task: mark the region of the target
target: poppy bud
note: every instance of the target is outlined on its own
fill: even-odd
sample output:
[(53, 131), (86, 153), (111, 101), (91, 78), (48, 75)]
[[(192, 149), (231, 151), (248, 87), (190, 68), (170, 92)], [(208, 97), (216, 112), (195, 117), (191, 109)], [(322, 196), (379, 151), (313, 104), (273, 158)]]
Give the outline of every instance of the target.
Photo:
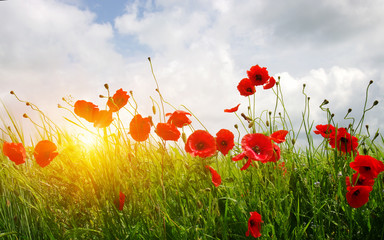
[(272, 114), (271, 110), (270, 112), (269, 110), (269, 116), (273, 115)]
[(309, 102), (310, 98), (310, 97), (307, 98)]
[(306, 85), (304, 82), (303, 87), (303, 91), (305, 89)]
[(132, 97), (133, 95), (133, 91), (131, 89), (129, 92)]
[(331, 117), (332, 119), (335, 115), (333, 112), (331, 115)]
[(212, 190), (210, 188), (206, 188), (205, 191), (210, 192)]
[(27, 114), (25, 112), (23, 115), (24, 118), (29, 118)]
[(269, 127), (269, 121), (267, 119), (266, 124), (266, 126)]
[(152, 108), (153, 114), (156, 115), (156, 108), (153, 104)]
[(294, 140), (296, 139), (292, 139), (292, 141), (291, 141), (293, 145), (294, 145), (296, 141)]
[(238, 125), (236, 124), (234, 125), (235, 129), (238, 129)]
[(26, 106), (30, 106), (30, 103), (28, 102), (26, 102)]
[(371, 140), (374, 141), (379, 135), (379, 133), (377, 131), (373, 139)]
[(373, 82), (373, 80), (370, 80), (369, 84), (370, 86)]
[(248, 125), (248, 128), (252, 128), (254, 124), (253, 120), (252, 123), (251, 121)]
[(152, 58), (148, 57), (148, 60), (151, 61), (151, 59)]
[(348, 113), (352, 112), (352, 109), (350, 107), (348, 110)]
[(63, 107), (59, 104), (58, 103), (58, 108), (62, 108)]
[(103, 95), (99, 95), (99, 98), (107, 98)]
[(184, 143), (184, 145), (187, 141), (186, 134), (183, 132), (181, 136)]
[(10, 91), (10, 94), (14, 95), (15, 94), (14, 91)]
[(379, 103), (378, 100), (375, 100), (373, 104), (373, 106), (377, 105)]
[(330, 102), (326, 99), (324, 99), (323, 104), (322, 102), (321, 106), (326, 105)]
[(109, 85), (107, 83), (103, 85), (105, 86), (104, 87), (108, 90), (109, 90)]

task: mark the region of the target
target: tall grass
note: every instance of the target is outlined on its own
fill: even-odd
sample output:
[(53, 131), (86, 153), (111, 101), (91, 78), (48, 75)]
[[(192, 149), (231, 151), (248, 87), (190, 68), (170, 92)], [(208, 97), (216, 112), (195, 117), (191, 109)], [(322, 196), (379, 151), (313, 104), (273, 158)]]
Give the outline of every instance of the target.
[[(329, 146), (326, 139), (316, 146), (313, 141), (314, 122), (309, 118), (309, 98), (302, 89), (305, 101), (300, 128), (295, 130), (284, 105), (280, 81), (275, 88), (276, 104), (274, 109), (257, 114), (252, 107), (247, 114), (251, 119), (252, 124), (239, 117), (239, 127), (244, 126), (245, 131), (269, 134), (279, 129), (289, 130), (286, 142), (281, 144), (281, 159), (276, 163), (270, 162), (265, 164), (256, 162), (247, 171), (239, 171), (243, 163), (230, 161), (232, 157), (240, 152), (239, 142), (227, 157), (219, 153), (213, 157), (205, 159), (191, 156), (185, 152), (183, 142), (165, 143), (154, 136), (142, 143), (137, 143), (127, 136), (127, 130), (119, 119), (114, 122), (116, 130), (106, 130), (93, 133), (94, 145), (85, 144), (78, 136), (60, 128), (35, 106), (29, 103), (41, 116), (41, 124), (34, 120), (37, 136), (27, 148), (27, 163), (17, 166), (4, 155), (0, 154), (0, 237), (4, 239), (248, 239), (245, 235), (250, 211), (258, 211), (262, 216), (263, 222), (261, 239), (384, 239), (384, 205), (383, 176), (379, 175), (367, 204), (357, 209), (350, 208), (345, 198), (346, 189), (345, 178), (354, 172), (348, 167), (354, 156), (342, 154)], [(380, 160), (384, 158), (382, 147), (384, 142), (383, 137), (363, 135), (361, 129), (367, 108), (365, 103), (362, 119), (354, 132), (359, 139), (359, 151)], [(57, 143), (59, 154), (48, 167), (41, 168), (34, 162), (33, 147), (40, 139), (50, 139)], [(4, 107), (6, 115), (2, 117), (2, 141), (25, 142), (24, 132), (17, 120)], [(212, 184), (210, 172), (205, 165), (212, 165), (222, 176), (222, 183), (218, 188)], [(120, 191), (126, 195), (124, 208), (120, 212), (116, 206)], [(304, 134), (308, 144), (297, 148), (298, 133)], [(71, 121), (81, 128), (90, 129), (74, 115)], [(322, 105), (329, 122), (336, 125), (329, 110)], [(165, 102), (158, 89), (161, 101), (158, 109), (163, 115)], [(284, 110), (278, 114), (277, 106)]]

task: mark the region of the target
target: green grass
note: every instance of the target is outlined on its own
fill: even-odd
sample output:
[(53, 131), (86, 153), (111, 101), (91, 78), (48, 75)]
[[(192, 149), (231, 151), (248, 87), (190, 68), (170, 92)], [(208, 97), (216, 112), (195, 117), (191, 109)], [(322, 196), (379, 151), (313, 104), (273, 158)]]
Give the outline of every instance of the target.
[[(247, 224), (250, 212), (256, 211), (262, 215), (263, 223), (260, 239), (384, 239), (384, 198), (383, 175), (377, 178), (368, 203), (357, 209), (350, 208), (345, 198), (345, 177), (354, 173), (348, 166), (353, 157), (342, 155), (324, 141), (317, 145), (313, 143), (313, 123), (309, 119), (309, 108), (306, 102), (300, 129), (295, 131), (286, 112), (279, 86), (276, 91), (276, 104), (282, 104), (282, 114), (277, 114), (276, 110), (256, 117), (255, 109), (246, 114), (254, 120), (254, 125), (246, 130), (269, 134), (278, 128), (290, 130), (286, 142), (281, 144), (281, 159), (276, 163), (257, 163), (245, 171), (239, 171), (244, 163), (231, 161), (232, 157), (239, 153), (238, 145), (226, 156), (220, 154), (208, 159), (192, 157), (184, 151), (182, 142), (165, 144), (153, 137), (143, 143), (137, 143), (127, 137), (126, 130), (118, 124), (116, 132), (106, 131), (94, 136), (96, 141), (93, 146), (83, 144), (80, 139), (57, 127), (42, 112), (42, 127), (36, 127), (37, 136), (27, 150), (28, 158), (27, 163), (17, 166), (5, 156), (0, 153), (0, 238), (5, 239), (246, 239)], [(45, 168), (38, 167), (33, 157), (33, 144), (42, 139), (50, 139), (57, 143), (59, 155)], [(3, 120), (2, 141), (26, 142), (21, 127), (8, 111)], [(384, 142), (382, 137), (377, 139), (359, 134), (359, 151), (380, 160), (384, 158), (382, 147)], [(222, 176), (222, 183), (218, 188), (212, 184), (210, 172), (205, 165), (212, 165)], [(126, 196), (123, 212), (118, 210), (115, 203), (121, 190)], [(308, 143), (300, 148), (295, 143), (300, 131), (305, 134)], [(285, 162), (286, 172), (279, 167), (280, 162)], [(248, 122), (244, 121), (238, 125), (247, 127)], [(7, 119), (12, 127), (7, 127)], [(84, 126), (79, 121), (78, 126)]]

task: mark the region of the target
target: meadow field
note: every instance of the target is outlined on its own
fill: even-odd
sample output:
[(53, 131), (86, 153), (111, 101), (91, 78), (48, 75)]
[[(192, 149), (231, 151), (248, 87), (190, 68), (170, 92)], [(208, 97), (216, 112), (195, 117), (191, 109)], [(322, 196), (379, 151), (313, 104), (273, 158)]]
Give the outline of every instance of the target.
[[(72, 114), (67, 120), (76, 129), (87, 134), (85, 138), (59, 126), (36, 105), (11, 92), (28, 109), (38, 114), (39, 118), (35, 119), (26, 114), (21, 118), (12, 115), (9, 106), (5, 106), (1, 116), (0, 155), (0, 239), (254, 239), (384, 239), (384, 215), (383, 150), (384, 138), (380, 132), (365, 125), (366, 114), (379, 103), (367, 101), (371, 81), (367, 86), (363, 113), (360, 119), (351, 118), (347, 109), (345, 119), (351, 123), (347, 126), (339, 126), (325, 100), (320, 107), (324, 112), (324, 121), (320, 122), (310, 119), (309, 97), (305, 94), (305, 86), (297, 90), (305, 99), (300, 127), (296, 130), (285, 107), (280, 80), (270, 77), (266, 68), (255, 65), (250, 68), (234, 90), (239, 92), (239, 98), (249, 98), (248, 111), (240, 112), (236, 101), (222, 113), (235, 115), (234, 128), (211, 133), (187, 107), (175, 107), (163, 99), (164, 94), (154, 75), (157, 93), (150, 116), (142, 116), (133, 94), (121, 88), (110, 92), (110, 86), (105, 85), (105, 106), (97, 106), (88, 99), (65, 100), (66, 105), (59, 106), (64, 112)], [(277, 96), (270, 109), (257, 109), (254, 96), (265, 91), (271, 91)], [(30, 121), (35, 128), (33, 137), (29, 139), (19, 121)], [(127, 121), (120, 118), (121, 111), (129, 112), (131, 118)], [(299, 135), (305, 136), (305, 144), (297, 145)]]

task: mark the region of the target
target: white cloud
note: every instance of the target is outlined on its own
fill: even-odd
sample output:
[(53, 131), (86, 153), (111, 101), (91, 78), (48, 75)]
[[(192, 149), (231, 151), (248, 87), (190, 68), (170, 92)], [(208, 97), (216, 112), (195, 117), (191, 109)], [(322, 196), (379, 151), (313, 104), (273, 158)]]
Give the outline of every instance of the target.
[[(370, 79), (376, 80), (370, 100), (381, 99), (380, 94), (383, 87), (384, 52), (381, 47), (384, 37), (380, 28), (384, 22), (381, 12), (384, 8), (375, 0), (362, 3), (350, 0), (317, 2), (315, 6), (303, 0), (289, 1), (236, 1), (232, 0), (200, 1), (180, 1), (172, 0), (127, 2), (125, 15), (116, 16), (115, 22), (100, 24), (96, 22), (96, 13), (54, 0), (33, 0), (27, 5), (21, 0), (2, 2), (0, 9), (0, 21), (9, 23), (0, 28), (2, 39), (0, 43), (0, 79), (2, 86), (1, 98), (8, 98), (8, 91), (13, 90), (20, 95), (40, 105), (52, 104), (54, 108), (61, 97), (70, 94), (76, 97), (102, 104), (103, 100), (97, 99), (98, 94), (105, 94), (103, 83), (109, 83), (112, 91), (119, 89), (133, 90), (142, 112), (150, 115), (151, 103), (149, 95), (157, 99), (156, 87), (146, 57), (152, 57), (155, 72), (164, 98), (179, 109), (181, 104), (188, 106), (213, 133), (223, 127), (232, 129), (237, 120), (233, 115), (225, 114), (222, 110), (242, 103), (241, 110), (246, 111), (247, 99), (239, 95), (236, 88), (239, 81), (246, 76), (246, 70), (256, 64), (267, 67), (271, 75), (281, 75), (287, 107), (293, 112), (293, 118), (301, 120), (301, 111), (304, 106), (304, 98), (301, 94), (302, 84), (307, 83), (306, 91), (311, 98), (311, 115), (316, 122), (325, 121), (325, 115), (317, 108), (325, 98), (330, 101), (329, 108), (342, 118), (350, 106), (356, 114), (361, 110), (366, 85)], [(274, 96), (272, 92), (258, 89), (256, 95), (258, 110), (273, 109)], [(369, 116), (376, 125), (382, 128), (383, 117), (376, 113)], [(139, 49), (131, 55), (116, 50), (124, 48), (121, 42), (129, 42), (128, 49)]]

